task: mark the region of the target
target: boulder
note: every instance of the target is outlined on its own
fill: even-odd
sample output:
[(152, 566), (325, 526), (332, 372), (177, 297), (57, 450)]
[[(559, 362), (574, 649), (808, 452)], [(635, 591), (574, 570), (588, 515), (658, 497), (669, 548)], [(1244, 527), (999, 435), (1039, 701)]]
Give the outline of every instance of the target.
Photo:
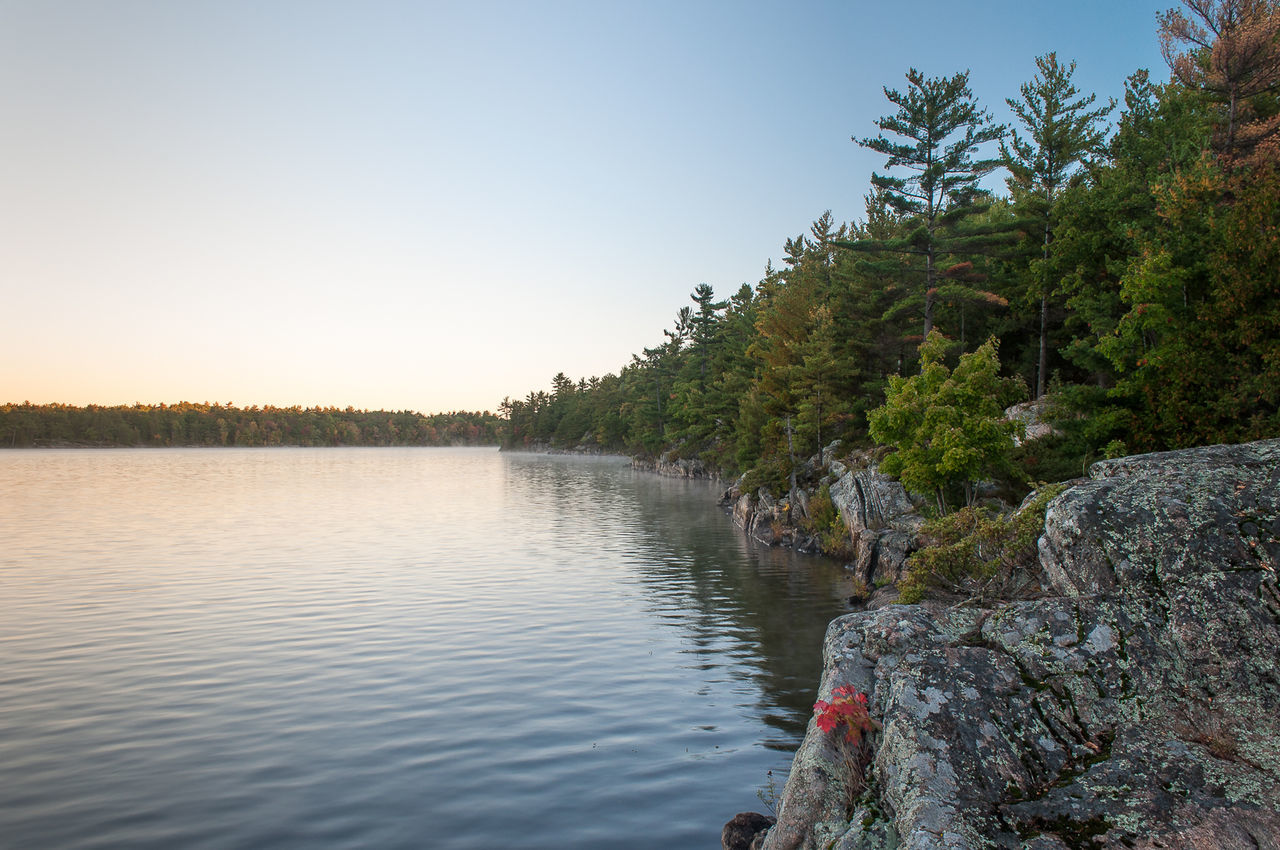
[(765, 835), (765, 850), (897, 847), (912, 850), (947, 848), (1277, 848), (1280, 842), (1280, 439), (1238, 446), (1214, 447), (1099, 462), (1086, 480), (1051, 501), (1039, 550), (1045, 596), (987, 608), (949, 608), (932, 602), (851, 614), (833, 621), (825, 638), (822, 698), (846, 685), (868, 694), (873, 715), (882, 723), (863, 787), (854, 788), (831, 737), (810, 724), (781, 799), (778, 823)]
[(722, 850), (759, 850), (763, 841), (763, 835), (775, 822), (775, 818), (752, 812), (744, 812), (736, 815), (722, 828)]
[(865, 455), (855, 467), (847, 470), (829, 489), (832, 501), (852, 535), (856, 536), (864, 531), (890, 528), (906, 531), (918, 530), (921, 520), (911, 499), (900, 483), (879, 471), (877, 465)]
[(796, 524), (796, 517), (807, 514), (808, 495), (802, 491), (797, 490), (794, 505), (785, 497), (775, 499), (766, 488), (760, 488), (755, 495), (739, 492), (739, 484), (724, 493), (721, 499), (722, 503), (732, 504), (731, 511), (735, 524), (754, 540), (769, 546), (782, 546), (808, 552), (816, 552), (819, 548), (819, 540)]
[(1014, 435), (1014, 445), (1018, 446), (1043, 437), (1062, 433), (1046, 420), (1047, 406), (1047, 398), (1042, 398), (1035, 400), (1016, 404), (1004, 410), (1004, 418), (1011, 421), (1021, 422), (1023, 428), (1022, 435)]

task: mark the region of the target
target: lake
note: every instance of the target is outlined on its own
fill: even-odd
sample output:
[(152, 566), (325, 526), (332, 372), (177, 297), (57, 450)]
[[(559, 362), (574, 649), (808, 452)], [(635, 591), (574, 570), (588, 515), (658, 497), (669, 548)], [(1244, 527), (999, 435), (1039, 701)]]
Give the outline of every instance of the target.
[(0, 846), (29, 848), (569, 848), (716, 848), (722, 824), (740, 810), (764, 810), (757, 796), (772, 770), (779, 792), (815, 699), (823, 631), (851, 590), (838, 563), (752, 545), (717, 504), (714, 485), (633, 471), (625, 459), (506, 454), (490, 449), (276, 449), (22, 450), (0, 452)]

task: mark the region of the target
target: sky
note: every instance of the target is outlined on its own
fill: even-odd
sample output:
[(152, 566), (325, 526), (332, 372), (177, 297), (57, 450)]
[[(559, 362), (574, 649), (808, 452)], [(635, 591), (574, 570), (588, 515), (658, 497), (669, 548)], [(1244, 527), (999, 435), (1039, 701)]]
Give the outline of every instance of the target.
[(1154, 16), (1174, 0), (924, 0), (900, 3), (724, 0), (539, 2), (348, 0), (0, 0), (0, 402), (128, 404), (185, 401), (439, 411), (497, 409), (502, 399), (548, 388), (557, 371), (576, 378), (615, 373), (645, 346), (655, 346), (700, 282), (724, 297), (761, 279), (767, 263), (827, 209), (840, 222), (861, 219), (871, 172), (884, 169), (884, 159), (850, 140), (876, 134), (875, 119), (892, 111), (882, 88), (903, 88), (909, 67), (937, 77), (969, 69), (971, 90), (999, 122), (1013, 120), (1005, 101), (1034, 76), (1034, 58), (1050, 51), (1079, 64), (1074, 80), (1081, 91), (1121, 99), (1125, 79), (1140, 67), (1165, 80)]

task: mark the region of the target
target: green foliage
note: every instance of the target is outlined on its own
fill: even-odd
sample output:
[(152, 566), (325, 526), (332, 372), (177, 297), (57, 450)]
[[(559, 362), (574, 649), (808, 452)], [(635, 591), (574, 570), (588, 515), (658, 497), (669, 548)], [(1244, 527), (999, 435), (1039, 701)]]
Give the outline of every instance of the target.
[(883, 460), (881, 470), (896, 476), (913, 492), (936, 495), (940, 512), (947, 512), (946, 492), (958, 484), (964, 488), (966, 504), (973, 502), (973, 484), (985, 476), (1014, 473), (1011, 458), (1014, 435), (1021, 425), (1003, 418), (1003, 409), (1026, 392), (1020, 380), (1000, 377), (996, 340), (992, 339), (973, 352), (961, 356), (953, 372), (943, 363), (948, 341), (935, 330), (920, 347), (921, 373), (910, 377), (891, 376), (884, 405), (869, 414), (871, 437), (898, 450)]
[(1055, 433), (1028, 441), (1014, 450), (1013, 461), (1020, 470), (1020, 477), (1026, 481), (1058, 482), (1087, 475), (1088, 466), (1099, 459), (1128, 455), (1123, 438), (1129, 433), (1133, 412), (1115, 405), (1113, 395), (1108, 389), (1087, 385), (1059, 385), (1053, 386), (1041, 418), (1053, 425)]
[(1028, 290), (1039, 303), (1039, 347), (1036, 372), (1035, 398), (1042, 397), (1047, 386), (1049, 321), (1052, 278), (1049, 260), (1053, 232), (1055, 207), (1061, 190), (1084, 158), (1100, 153), (1105, 133), (1098, 126), (1114, 107), (1114, 100), (1107, 107), (1089, 108), (1096, 99), (1095, 95), (1082, 96), (1071, 82), (1076, 65), (1061, 66), (1054, 52), (1036, 59), (1038, 73), (1033, 81), (1022, 86), (1020, 100), (1008, 99), (1008, 104), (1025, 128), (1028, 137), (1022, 138), (1015, 129), (1008, 144), (1000, 144), (1005, 167), (1010, 171), (1009, 186), (1022, 214), (1034, 222), (1041, 239), (1040, 259), (1026, 263), (1026, 274), (1031, 280)]
[(1029, 441), (1014, 449), (1011, 460), (1019, 470), (1020, 476), (1030, 481), (1061, 481), (1082, 476), (1089, 462), (1098, 458), (1080, 450), (1077, 442), (1064, 435), (1053, 434)]
[(1021, 509), (1009, 516), (1001, 516), (984, 507), (968, 506), (951, 514), (928, 521), (921, 532), (926, 545), (909, 558), (907, 574), (899, 584), (899, 603), (918, 603), (931, 589), (983, 598), (1001, 592), (1015, 569), (1028, 566), (1034, 562), (1038, 537), (1043, 533), (1047, 504), (1064, 489), (1064, 485), (1052, 485), (1040, 489)]
[(1021, 99), (1008, 98), (1006, 102), (1024, 127), (1025, 138), (1013, 129), (1008, 144), (1001, 143), (1002, 158), (1010, 173), (1010, 187), (1016, 191), (1041, 198), (1050, 205), (1084, 158), (1101, 153), (1105, 133), (1099, 126), (1114, 107), (1114, 101), (1105, 107), (1089, 108), (1096, 100), (1096, 95), (1082, 96), (1071, 81), (1076, 66), (1074, 62), (1064, 66), (1058, 60), (1056, 52), (1035, 58), (1037, 73), (1032, 81), (1021, 86)]
[(1250, 173), (1224, 173), (1215, 160), (1203, 159), (1158, 188), (1155, 199), (1164, 226), (1153, 230), (1142, 243), (1143, 254), (1134, 260), (1121, 280), (1120, 295), (1128, 310), (1117, 322), (1115, 333), (1099, 345), (1118, 373), (1117, 390), (1135, 400), (1130, 445), (1143, 450), (1255, 439), (1280, 433), (1280, 288), (1276, 276), (1280, 254), (1280, 173), (1271, 165)]
[(860, 144), (888, 157), (887, 166), (906, 168), (910, 175), (906, 177), (872, 174), (872, 186), (884, 191), (889, 204), (901, 214), (920, 218), (930, 225), (954, 207), (971, 199), (979, 178), (999, 165), (996, 159), (974, 159), (980, 147), (1001, 137), (1004, 128), (992, 124), (988, 113), (979, 107), (968, 85), (968, 71), (946, 78), (928, 78), (912, 67), (906, 74), (908, 86), (904, 92), (885, 88), (886, 98), (899, 109), (895, 114), (878, 119), (876, 123), (879, 128), (903, 139), (896, 141), (883, 135), (857, 140)]
[[(933, 494), (941, 507), (989, 475), (1042, 481), (1076, 476), (1104, 455), (1280, 435), (1280, 298), (1274, 269), (1280, 268), (1280, 177), (1258, 157), (1275, 147), (1259, 146), (1222, 164), (1223, 104), (1198, 75), (1157, 86), (1144, 70), (1130, 77), (1114, 134), (1102, 145), (1104, 108), (1072, 85), (1072, 67), (1049, 54), (1036, 60), (1036, 76), (1008, 101), (1020, 125), (1002, 149), (1009, 197), (1000, 199), (978, 189), (978, 179), (1002, 162), (985, 153), (1001, 135), (971, 94), (966, 74), (930, 79), (912, 69), (904, 91), (885, 91), (896, 111), (876, 122), (881, 134), (860, 143), (886, 156), (886, 175), (874, 174), (862, 221), (838, 224), (827, 212), (782, 245), (783, 261), (725, 299), (699, 283), (660, 340), (613, 374), (573, 382), (561, 374), (550, 388), (504, 404), (504, 446), (580, 448), (697, 458), (728, 475), (749, 472), (749, 489), (788, 490), (805, 471), (807, 460), (836, 438), (855, 446), (872, 438), (899, 448), (885, 462), (911, 489)], [(1013, 373), (1048, 391), (1057, 434), (1013, 451), (999, 410), (1017, 395)], [(1241, 118), (1271, 120), (1280, 110), (1274, 93), (1250, 97)], [(999, 357), (992, 342), (966, 355), (974, 340), (1000, 338)], [(950, 349), (927, 332), (940, 329), (956, 341)]]
[(924, 337), (933, 329), (942, 284), (949, 284), (954, 297), (981, 304), (986, 294), (972, 285), (983, 277), (971, 275), (973, 258), (1015, 237), (1014, 228), (984, 225), (974, 221), (990, 204), (977, 182), (1001, 163), (997, 158), (982, 158), (981, 147), (1002, 137), (1004, 131), (977, 102), (968, 86), (968, 71), (945, 78), (927, 78), (913, 67), (906, 75), (908, 86), (905, 91), (884, 89), (887, 99), (898, 108), (896, 113), (876, 120), (882, 134), (853, 141), (886, 156), (888, 169), (905, 169), (906, 177), (873, 173), (874, 201), (889, 210), (898, 227), (885, 234), (863, 233), (854, 241), (836, 241), (836, 245), (874, 258), (863, 262), (862, 273), (898, 276), (914, 282), (906, 296), (890, 308), (890, 316), (908, 309), (922, 316)]
[(23, 405), (0, 404), (0, 447), (58, 446), (151, 447), (180, 446), (398, 446), (497, 445), (501, 419), (490, 412), (459, 412), (425, 415), (410, 411), (367, 411), (354, 409), (257, 406), (241, 408), (230, 405), (182, 402), (175, 404), (117, 406)]
[(850, 535), (830, 495), (829, 486), (824, 483), (808, 502), (808, 516), (802, 524), (809, 532), (817, 536), (822, 552), (835, 557), (847, 557), (850, 553)]
[[(1063, 323), (1069, 338), (1061, 350), (1077, 379), (1108, 389), (1114, 386), (1118, 369), (1106, 348), (1126, 310), (1120, 282), (1143, 251), (1143, 243), (1163, 226), (1157, 213), (1156, 189), (1174, 175), (1197, 164), (1209, 142), (1209, 118), (1200, 99), (1177, 87), (1151, 85), (1145, 71), (1131, 76), (1126, 86), (1125, 109), (1110, 147), (1110, 164), (1093, 169), (1088, 180), (1070, 186), (1059, 199), (1049, 269), (1052, 278), (1058, 281), (1056, 293), (1065, 296), (1068, 310)], [(1102, 403), (1120, 410), (1132, 403), (1123, 389)]]

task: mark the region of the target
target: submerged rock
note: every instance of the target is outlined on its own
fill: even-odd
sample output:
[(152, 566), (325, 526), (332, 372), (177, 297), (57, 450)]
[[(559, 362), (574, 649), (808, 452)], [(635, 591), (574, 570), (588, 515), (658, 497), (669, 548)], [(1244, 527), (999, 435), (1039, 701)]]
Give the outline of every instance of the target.
[(948, 608), (935, 603), (885, 608), (841, 617), (830, 625), (825, 642), (822, 699), (842, 685), (867, 693), (881, 726), (864, 788), (854, 788), (831, 737), (810, 724), (782, 797), (778, 822), (765, 836), (765, 850), (888, 848), (1279, 848), (1280, 839), (1280, 439), (1128, 458), (1094, 464), (1089, 479), (1051, 501), (1039, 550), (1047, 595), (990, 608)]

